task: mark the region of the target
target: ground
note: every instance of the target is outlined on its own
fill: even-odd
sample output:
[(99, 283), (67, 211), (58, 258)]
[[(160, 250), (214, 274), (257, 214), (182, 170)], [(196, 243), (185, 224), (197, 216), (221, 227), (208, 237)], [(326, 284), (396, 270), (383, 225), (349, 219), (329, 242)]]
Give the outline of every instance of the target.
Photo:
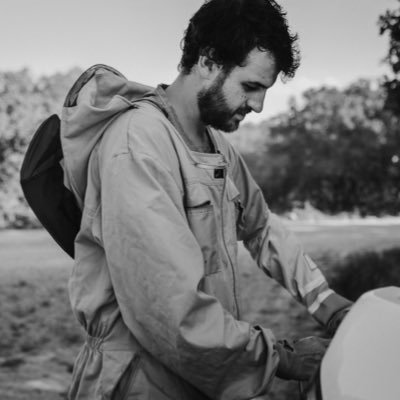
[[(22, 231), (0, 231), (0, 400), (50, 400), (64, 398), (70, 379), (74, 358), (83, 339), (83, 333), (71, 314), (67, 292), (67, 281), (73, 263), (52, 240), (45, 231), (38, 230)], [(278, 338), (291, 338), (323, 333), (307, 314), (286, 292), (257, 269), (245, 250), (240, 248), (240, 263), (242, 267), (240, 282), (243, 304), (243, 319), (271, 328)], [(321, 267), (330, 280), (335, 272), (330, 269), (332, 262), (356, 251), (377, 250), (399, 246), (400, 224), (375, 222), (365, 223), (325, 223), (320, 221), (317, 225), (304, 222), (288, 223), (291, 230), (295, 232), (306, 249)], [(283, 383), (277, 380), (269, 397), (270, 400), (299, 399), (296, 383)]]

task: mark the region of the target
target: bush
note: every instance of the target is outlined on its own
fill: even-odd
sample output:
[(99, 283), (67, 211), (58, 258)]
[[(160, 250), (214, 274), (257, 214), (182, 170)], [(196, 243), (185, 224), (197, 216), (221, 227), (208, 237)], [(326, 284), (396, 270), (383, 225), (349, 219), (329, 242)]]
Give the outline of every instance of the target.
[(354, 301), (367, 291), (386, 286), (400, 286), (400, 247), (379, 252), (354, 253), (331, 267), (337, 272), (333, 278), (331, 286), (336, 291), (347, 298)]
[(370, 215), (395, 215), (400, 213), (400, 150), (399, 117), (384, 109), (385, 93), (376, 81), (360, 80), (343, 89), (324, 87), (310, 89), (303, 93), (303, 102), (298, 106), (294, 101), (289, 111), (269, 120), (268, 123), (249, 129), (242, 127), (242, 133), (246, 140), (249, 132), (252, 136), (258, 128), (260, 138), (264, 138), (264, 142), (257, 142), (252, 151), (242, 146), (241, 150), (249, 168), (260, 186), (271, 208), (278, 212), (289, 211), (294, 205), (309, 203), (315, 208), (329, 214), (344, 212), (354, 212), (363, 216)]
[(7, 228), (30, 228), (40, 226), (39, 222), (30, 210), (24, 198), (19, 182), (19, 173), (24, 154), (34, 132), (44, 119), (54, 113), (59, 113), (65, 96), (72, 84), (81, 73), (80, 69), (73, 69), (65, 73), (33, 78), (28, 69), (14, 72), (0, 72), (0, 208), (0, 229)]

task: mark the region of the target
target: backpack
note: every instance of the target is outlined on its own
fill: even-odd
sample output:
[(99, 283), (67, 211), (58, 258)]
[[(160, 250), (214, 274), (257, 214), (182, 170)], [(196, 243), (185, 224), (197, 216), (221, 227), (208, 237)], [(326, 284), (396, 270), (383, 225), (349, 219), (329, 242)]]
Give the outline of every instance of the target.
[[(35, 132), (25, 154), (20, 173), (20, 183), (25, 197), (33, 212), (44, 227), (58, 244), (70, 257), (74, 258), (74, 242), (80, 228), (82, 213), (73, 194), (64, 184), (64, 174), (62, 166), (63, 154), (60, 135), (60, 118), (54, 113), (44, 121)], [(121, 73), (111, 67), (101, 64), (96, 64), (81, 74), (68, 93), (64, 104), (65, 108), (76, 104), (79, 92), (84, 85), (91, 79), (98, 69), (103, 68), (123, 77)]]
[(74, 241), (80, 226), (82, 214), (73, 194), (66, 188), (63, 182), (63, 169), (60, 163), (63, 158), (60, 135), (60, 118), (55, 114), (47, 118), (39, 127), (35, 133), (27, 149), (20, 172), (20, 182), (25, 197), (29, 205), (43, 226), (58, 244), (70, 257), (74, 258)]

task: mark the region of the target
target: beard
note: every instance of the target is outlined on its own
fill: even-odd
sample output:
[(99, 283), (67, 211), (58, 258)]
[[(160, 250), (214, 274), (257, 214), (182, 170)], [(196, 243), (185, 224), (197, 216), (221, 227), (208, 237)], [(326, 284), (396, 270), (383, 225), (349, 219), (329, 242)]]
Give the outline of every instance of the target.
[(240, 123), (240, 119), (235, 118), (238, 114), (244, 117), (249, 111), (247, 107), (234, 110), (229, 106), (226, 98), (223, 92), (223, 85), (229, 73), (221, 72), (212, 85), (207, 89), (201, 89), (197, 95), (198, 106), (201, 120), (205, 125), (209, 125), (214, 128), (226, 132), (232, 132), (236, 130)]

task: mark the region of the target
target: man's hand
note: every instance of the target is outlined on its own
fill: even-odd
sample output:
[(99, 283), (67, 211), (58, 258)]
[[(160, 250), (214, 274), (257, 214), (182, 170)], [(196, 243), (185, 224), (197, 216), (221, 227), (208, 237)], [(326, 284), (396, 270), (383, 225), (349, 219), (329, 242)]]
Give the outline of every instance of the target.
[(310, 336), (294, 342), (293, 344), (289, 344), (286, 340), (277, 342), (276, 347), (280, 357), (276, 377), (287, 380), (295, 380), (311, 382), (314, 378), (319, 368), (323, 356), (331, 340), (312, 336)]
[(343, 309), (336, 312), (330, 319), (326, 325), (326, 329), (327, 333), (331, 336), (333, 336), (344, 318), (347, 314), (350, 311), (351, 307), (347, 307)]

